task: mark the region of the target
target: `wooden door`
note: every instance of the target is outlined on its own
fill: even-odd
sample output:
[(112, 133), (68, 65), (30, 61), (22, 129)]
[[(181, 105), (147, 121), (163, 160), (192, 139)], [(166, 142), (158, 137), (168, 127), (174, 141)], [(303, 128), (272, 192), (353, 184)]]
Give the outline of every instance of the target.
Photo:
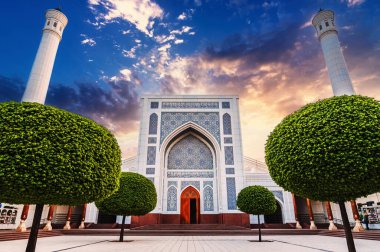
[(200, 195), (198, 191), (194, 188), (190, 186), (183, 191), (181, 195), (181, 214), (180, 212), (181, 220), (181, 224), (190, 224), (190, 213), (191, 215), (190, 209), (191, 211), (190, 204), (190, 200), (195, 198), (196, 202), (196, 219), (195, 223), (200, 223)]

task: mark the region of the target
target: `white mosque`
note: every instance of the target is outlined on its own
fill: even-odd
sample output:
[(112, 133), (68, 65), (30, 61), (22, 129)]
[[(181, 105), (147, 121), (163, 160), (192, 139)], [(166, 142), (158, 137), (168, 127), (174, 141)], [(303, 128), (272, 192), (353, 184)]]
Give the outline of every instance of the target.
[[(261, 185), (267, 187), (275, 196), (277, 203), (277, 211), (272, 215), (262, 217), (267, 227), (322, 228), (336, 229), (335, 224), (342, 224), (339, 208), (335, 203), (313, 201), (301, 198), (286, 191), (274, 183), (269, 174), (266, 164), (243, 155), (239, 105), (239, 96), (170, 96), (148, 95), (141, 98), (141, 116), (137, 155), (123, 161), (122, 170), (141, 173), (154, 183), (158, 194), (157, 207), (148, 215), (126, 219), (132, 227), (156, 224), (222, 224), (249, 227), (257, 222), (257, 218), (241, 212), (236, 207), (236, 197), (240, 190), (249, 185)], [(59, 9), (47, 10), (42, 40), (33, 66), (23, 100), (44, 103), (56, 53), (67, 21), (66, 17)], [(322, 47), (333, 89), (334, 95), (355, 94), (339, 43), (333, 12), (329, 10), (322, 10), (317, 13), (312, 22), (315, 28)], [(56, 228), (79, 228), (104, 227), (121, 222), (121, 217), (100, 213), (93, 202), (82, 206), (45, 206), (41, 223), (46, 223), (45, 230)], [(15, 229), (23, 231), (32, 224), (34, 206), (1, 204), (0, 213), (0, 229)], [(373, 228), (379, 221), (376, 205), (366, 204), (372, 201), (378, 202), (377, 195), (372, 195), (366, 198), (356, 199), (373, 214)], [(362, 230), (356, 201), (347, 202), (347, 209), (352, 222), (356, 222), (355, 231)], [(50, 64), (44, 66), (44, 61)]]

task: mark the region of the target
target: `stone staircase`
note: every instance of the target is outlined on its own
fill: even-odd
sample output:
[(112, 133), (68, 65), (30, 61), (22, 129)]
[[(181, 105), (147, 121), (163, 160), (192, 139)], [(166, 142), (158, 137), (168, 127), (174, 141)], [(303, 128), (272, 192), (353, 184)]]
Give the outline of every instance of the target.
[[(354, 239), (360, 239), (375, 240), (380, 241), (380, 230), (368, 230), (370, 231), (358, 232), (352, 232)], [(324, 230), (320, 230), (319, 235), (334, 237), (345, 237), (345, 233), (344, 230), (332, 231)]]
[[(30, 231), (22, 232), (11, 231), (7, 230), (8, 231), (0, 231), (0, 242), (3, 241), (19, 240), (24, 239), (28, 239), (29, 237)], [(59, 236), (63, 234), (59, 231), (61, 230), (45, 231), (39, 230), (38, 234), (38, 238), (57, 236)]]

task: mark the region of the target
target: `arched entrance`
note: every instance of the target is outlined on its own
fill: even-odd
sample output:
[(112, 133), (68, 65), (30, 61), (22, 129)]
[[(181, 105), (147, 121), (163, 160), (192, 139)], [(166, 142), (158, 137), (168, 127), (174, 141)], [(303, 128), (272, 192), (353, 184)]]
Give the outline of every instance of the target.
[(200, 195), (198, 191), (193, 187), (189, 186), (182, 192), (181, 197), (181, 210), (180, 214), (181, 220), (181, 224), (199, 224), (200, 222)]
[(264, 218), (266, 224), (283, 224), (282, 211), (282, 210), (281, 206), (277, 200), (276, 199), (276, 204), (277, 208), (275, 213), (271, 215), (265, 215)]

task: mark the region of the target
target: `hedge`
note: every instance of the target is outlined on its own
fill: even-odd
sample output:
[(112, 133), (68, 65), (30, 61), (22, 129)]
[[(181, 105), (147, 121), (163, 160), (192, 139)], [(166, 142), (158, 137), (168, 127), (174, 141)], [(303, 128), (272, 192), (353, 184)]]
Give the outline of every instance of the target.
[(42, 204), (65, 205), (76, 205), (95, 201), (106, 197), (113, 193), (118, 188), (121, 169), (121, 155), (119, 147), (115, 138), (108, 130), (93, 121), (78, 115), (57, 108), (36, 103), (27, 103), (8, 102), (0, 104), (0, 201), (15, 204)]
[(271, 176), (275, 182), (286, 190), (293, 192), (297, 195), (315, 200), (336, 202), (350, 200), (380, 191), (380, 103), (374, 99), (368, 97), (353, 95), (355, 96), (340, 96), (326, 99), (305, 106), (285, 118), (274, 130), (268, 138), (266, 145), (266, 161)]

